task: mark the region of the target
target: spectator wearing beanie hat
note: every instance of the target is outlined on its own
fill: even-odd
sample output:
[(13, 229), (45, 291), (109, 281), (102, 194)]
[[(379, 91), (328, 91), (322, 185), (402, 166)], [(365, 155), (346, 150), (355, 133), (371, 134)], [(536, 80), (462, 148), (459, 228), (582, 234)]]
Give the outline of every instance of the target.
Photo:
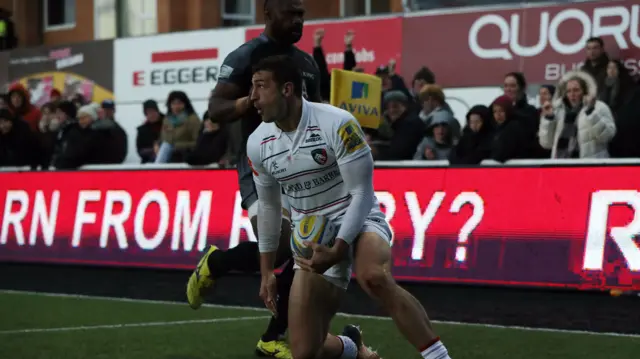
[(53, 88), (50, 92), (50, 102), (55, 104), (59, 103), (62, 99), (62, 95), (59, 89)]
[(526, 128), (522, 121), (516, 121), (517, 115), (512, 98), (506, 95), (502, 95), (494, 100), (490, 107), (492, 112), (495, 129), (492, 145), (491, 154), (491, 159), (502, 162), (512, 159), (524, 158), (528, 150), (528, 143), (526, 140)]
[(384, 114), (385, 122), (389, 124), (393, 133), (390, 139), (389, 146), (385, 148), (380, 148), (377, 159), (384, 160), (411, 160), (415, 152), (416, 148), (422, 139), (425, 132), (425, 125), (418, 117), (416, 113), (410, 109), (410, 98), (402, 91), (397, 90), (385, 92), (383, 102), (385, 111)]
[(79, 108), (77, 112), (77, 116), (79, 125), (82, 129), (89, 129), (92, 124), (98, 120), (98, 114), (96, 106), (89, 104), (90, 105), (85, 105)]
[(156, 101), (150, 99), (143, 103), (143, 113), (145, 117), (145, 122), (137, 128), (136, 147), (142, 163), (152, 163), (155, 159), (155, 147), (159, 140), (162, 129), (162, 125), (164, 120), (164, 114), (162, 114)]

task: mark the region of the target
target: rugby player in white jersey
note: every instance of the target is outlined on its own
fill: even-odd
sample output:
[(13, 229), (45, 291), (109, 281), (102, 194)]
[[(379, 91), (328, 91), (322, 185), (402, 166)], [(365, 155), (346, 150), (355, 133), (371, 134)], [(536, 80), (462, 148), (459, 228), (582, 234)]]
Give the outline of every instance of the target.
[(311, 245), (314, 251), (310, 259), (296, 258), (296, 270), (290, 293), (289, 312), (290, 345), (293, 358), (300, 359), (333, 358), (372, 358), (378, 356), (363, 345), (360, 338), (338, 337), (327, 335), (330, 322), (338, 308), (341, 297), (349, 282), (353, 264), (360, 285), (370, 296), (378, 301), (391, 316), (402, 334), (428, 359), (449, 359), (447, 350), (434, 333), (424, 308), (413, 296), (396, 284), (390, 273), (391, 259), (390, 243), (392, 234), (373, 191), (373, 159), (359, 124), (351, 114), (333, 106), (308, 102), (302, 98), (302, 77), (294, 61), (287, 56), (274, 56), (262, 60), (253, 68), (251, 100), (264, 121), (249, 137), (247, 151), (258, 196), (258, 229), (260, 257), (261, 284), (260, 295), (269, 309), (275, 311), (276, 287), (274, 264), (280, 236), (281, 187), (289, 203), (293, 224), (306, 215), (324, 215), (340, 227), (334, 246)]

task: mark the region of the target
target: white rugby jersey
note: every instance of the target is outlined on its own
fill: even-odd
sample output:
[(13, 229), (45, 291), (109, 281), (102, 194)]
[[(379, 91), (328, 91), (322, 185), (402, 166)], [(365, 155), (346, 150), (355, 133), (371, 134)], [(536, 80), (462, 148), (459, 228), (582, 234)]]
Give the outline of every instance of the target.
[[(247, 145), (247, 152), (250, 164), (253, 168), (255, 185), (272, 186), (277, 182), (281, 185), (291, 207), (292, 220), (296, 221), (307, 215), (323, 215), (333, 219), (344, 214), (351, 201), (351, 196), (343, 181), (339, 167), (365, 155), (369, 155), (371, 151), (365, 140), (362, 130), (356, 119), (348, 112), (328, 104), (312, 103), (303, 99), (302, 117), (297, 130), (291, 133), (285, 133), (278, 128), (275, 123), (262, 123), (250, 136)], [(380, 211), (378, 200), (374, 198), (371, 210)]]

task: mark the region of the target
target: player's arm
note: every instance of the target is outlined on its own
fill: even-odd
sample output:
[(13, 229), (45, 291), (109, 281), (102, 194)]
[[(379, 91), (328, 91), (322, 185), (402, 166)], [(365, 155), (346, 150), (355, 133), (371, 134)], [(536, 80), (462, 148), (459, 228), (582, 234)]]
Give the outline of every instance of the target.
[(215, 122), (231, 122), (237, 120), (247, 112), (251, 108), (250, 94), (242, 93), (247, 83), (251, 81), (250, 74), (248, 55), (245, 50), (241, 47), (230, 54), (226, 57), (220, 69), (217, 83), (210, 98), (208, 107), (210, 118)]
[(323, 102), (321, 90), (321, 77), (319, 68), (317, 64), (312, 57), (311, 60), (315, 66), (314, 77), (313, 83), (308, 90), (308, 100), (312, 102), (321, 103)]
[(341, 122), (333, 141), (333, 147), (336, 154), (338, 164), (344, 183), (352, 198), (344, 216), (342, 225), (338, 233), (334, 248), (338, 253), (338, 257), (343, 258), (348, 254), (348, 250), (358, 236), (373, 205), (375, 196), (373, 182), (374, 161), (370, 149), (365, 140), (363, 131), (354, 117)]
[(281, 227), (281, 186), (277, 181), (262, 165), (260, 154), (259, 142), (255, 142), (253, 136), (249, 138), (247, 145), (247, 151), (258, 198), (257, 231), (260, 256), (260, 270), (263, 277), (273, 274), (275, 263), (276, 255), (279, 243)]

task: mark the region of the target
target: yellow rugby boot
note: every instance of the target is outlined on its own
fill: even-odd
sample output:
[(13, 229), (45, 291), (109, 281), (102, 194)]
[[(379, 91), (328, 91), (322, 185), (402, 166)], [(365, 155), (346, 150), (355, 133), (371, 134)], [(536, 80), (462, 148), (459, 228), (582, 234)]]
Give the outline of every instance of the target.
[(203, 304), (203, 291), (213, 285), (214, 281), (211, 277), (211, 273), (208, 264), (208, 259), (210, 255), (218, 249), (215, 245), (211, 245), (209, 249), (200, 260), (195, 270), (191, 275), (187, 284), (186, 291), (188, 302), (192, 309), (197, 309)]
[(286, 342), (277, 340), (266, 342), (260, 339), (256, 347), (256, 355), (263, 357), (270, 357), (280, 359), (293, 359), (289, 348)]

